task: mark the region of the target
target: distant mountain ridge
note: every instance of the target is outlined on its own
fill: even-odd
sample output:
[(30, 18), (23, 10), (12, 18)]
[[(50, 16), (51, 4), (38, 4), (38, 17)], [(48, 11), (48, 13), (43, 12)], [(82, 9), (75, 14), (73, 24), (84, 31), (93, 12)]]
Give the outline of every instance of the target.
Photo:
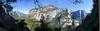
[(18, 11), (12, 11), (11, 14), (11, 16), (16, 17), (26, 16), (27, 15), (23, 13)]

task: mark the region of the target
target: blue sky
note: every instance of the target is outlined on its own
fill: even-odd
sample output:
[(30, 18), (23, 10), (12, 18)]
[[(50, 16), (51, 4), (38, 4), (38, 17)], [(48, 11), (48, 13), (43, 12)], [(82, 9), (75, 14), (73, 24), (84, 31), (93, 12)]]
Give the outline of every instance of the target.
[[(51, 4), (57, 7), (62, 8), (68, 8), (72, 10), (72, 11), (83, 10), (84, 10), (89, 13), (92, 11), (89, 11), (93, 8), (92, 4), (93, 6), (93, 1), (91, 0), (81, 0), (84, 2), (80, 4), (76, 4), (76, 5), (71, 2), (74, 0), (39, 0), (42, 5), (46, 5)], [(17, 2), (12, 4), (13, 8), (14, 6), (13, 11), (18, 11), (22, 12), (26, 14), (28, 14), (29, 10), (35, 7), (34, 2), (31, 0), (17, 0)]]

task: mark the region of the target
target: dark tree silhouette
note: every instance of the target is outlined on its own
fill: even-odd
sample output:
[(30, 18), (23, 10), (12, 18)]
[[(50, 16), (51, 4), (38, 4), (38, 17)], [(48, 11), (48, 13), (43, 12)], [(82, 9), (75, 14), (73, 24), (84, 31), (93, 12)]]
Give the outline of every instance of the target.
[[(5, 7), (8, 7), (10, 6), (11, 9), (13, 7), (10, 5), (7, 6), (6, 4), (8, 4), (7, 2), (9, 2), (9, 4), (11, 2), (13, 1), (10, 1), (10, 2), (9, 1), (9, 0), (6, 1), (2, 0), (0, 2), (0, 17), (2, 26), (1, 24), (1, 26), (7, 30), (11, 30), (14, 25), (15, 25), (14, 22), (14, 18), (13, 18), (5, 12), (8, 11), (4, 9), (9, 9)], [(11, 26), (12, 26), (12, 27), (11, 28)]]
[[(16, 2), (16, 0), (6, 0), (5, 2), (4, 0), (0, 0), (0, 28), (3, 28), (2, 30), (6, 30), (6, 31), (31, 31), (24, 25), (25, 24), (25, 22), (23, 22), (24, 20), (21, 20), (21, 22), (17, 24), (15, 22), (17, 22), (17, 20), (14, 19), (13, 17), (9, 15), (9, 12), (12, 11), (13, 7), (10, 4)], [(20, 25), (22, 28), (20, 29)], [(1, 29), (0, 30), (1, 30)]]
[(98, 4), (98, 0), (93, 0), (94, 4), (93, 3), (93, 8), (91, 12), (93, 12), (89, 15), (86, 15), (88, 16), (84, 19), (84, 23), (83, 21), (82, 24), (78, 26), (75, 30), (76, 31), (99, 31), (99, 13)]

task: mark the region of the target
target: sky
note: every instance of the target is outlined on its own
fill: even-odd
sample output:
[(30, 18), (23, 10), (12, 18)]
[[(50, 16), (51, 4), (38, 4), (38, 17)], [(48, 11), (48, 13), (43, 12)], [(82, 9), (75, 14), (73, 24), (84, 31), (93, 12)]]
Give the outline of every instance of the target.
[[(91, 0), (82, 0), (83, 2), (84, 3), (77, 4), (73, 4), (72, 1), (74, 0), (39, 0), (40, 4), (44, 6), (45, 5), (51, 4), (59, 8), (68, 8), (72, 10), (72, 11), (83, 10), (87, 12), (88, 13), (90, 13), (92, 8), (93, 8), (92, 4), (93, 6), (93, 1)], [(10, 5), (14, 6), (13, 7), (13, 11), (19, 11), (23, 13), (28, 14), (30, 12), (28, 11), (35, 7), (34, 2), (31, 0), (17, 0), (18, 1)]]

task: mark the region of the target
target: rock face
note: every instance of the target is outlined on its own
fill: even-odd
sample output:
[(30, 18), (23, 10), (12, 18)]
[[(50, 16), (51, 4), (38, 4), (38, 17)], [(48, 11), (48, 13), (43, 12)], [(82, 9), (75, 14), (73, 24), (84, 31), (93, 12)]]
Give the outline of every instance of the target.
[(58, 28), (61, 24), (62, 27), (64, 27), (72, 25), (72, 21), (71, 14), (72, 12), (70, 11), (72, 10), (67, 8), (63, 9), (55, 7), (52, 5), (46, 5), (48, 6), (43, 6), (43, 7), (30, 10), (30, 13), (28, 14), (30, 18), (37, 19), (39, 21), (40, 21), (41, 15), (42, 14), (46, 17), (48, 14), (50, 18), (49, 21), (51, 21), (54, 17), (56, 22), (54, 22), (58, 24), (57, 25)]
[(72, 12), (71, 17), (72, 18), (75, 25), (76, 26), (80, 25), (83, 21), (87, 15), (87, 13), (83, 10), (77, 10), (79, 11)]
[(81, 20), (82, 22), (83, 18), (84, 20), (87, 14), (84, 10), (80, 10), (73, 12), (71, 16), (72, 16), (73, 19), (80, 20)]
[(38, 20), (40, 19), (42, 13), (43, 15), (44, 13), (44, 17), (45, 16), (49, 15), (51, 18), (49, 19), (53, 18), (58, 14), (63, 11), (62, 9), (54, 7), (53, 5), (46, 5), (48, 6), (44, 6), (40, 8), (34, 9), (31, 10), (29, 14), (29, 16)]
[[(29, 15), (30, 18), (35, 19), (39, 21), (40, 21), (41, 15), (42, 13), (46, 18), (48, 14), (50, 18), (49, 21), (53, 19), (54, 18), (56, 18), (57, 23), (61, 23), (60, 24), (64, 26), (62, 27), (65, 27), (73, 24), (72, 23), (73, 20), (71, 15), (74, 15), (73, 18), (75, 15), (76, 19), (77, 17), (78, 16), (80, 16), (80, 17), (78, 17), (79, 19), (81, 17), (82, 18), (85, 18), (86, 14), (85, 12), (81, 10), (74, 12), (72, 12), (72, 10), (67, 8), (65, 9), (58, 8), (53, 6), (54, 5), (46, 5), (48, 6), (44, 6), (39, 8), (31, 9), (28, 15)], [(75, 26), (78, 26), (79, 25), (79, 21), (75, 20)], [(77, 15), (79, 14), (81, 14), (81, 15)], [(82, 13), (80, 13), (80, 12), (81, 12)], [(72, 14), (72, 13), (73, 13), (74, 14)], [(84, 16), (82, 17), (81, 16)], [(60, 21), (59, 22), (59, 20), (60, 20)]]
[(64, 10), (62, 11), (64, 12), (62, 12), (58, 14), (57, 14), (55, 18), (56, 18), (57, 26), (57, 27), (62, 26), (64, 29), (64, 27), (72, 25), (72, 20), (70, 14), (71, 16), (71, 12), (70, 11), (72, 10), (66, 9)]

